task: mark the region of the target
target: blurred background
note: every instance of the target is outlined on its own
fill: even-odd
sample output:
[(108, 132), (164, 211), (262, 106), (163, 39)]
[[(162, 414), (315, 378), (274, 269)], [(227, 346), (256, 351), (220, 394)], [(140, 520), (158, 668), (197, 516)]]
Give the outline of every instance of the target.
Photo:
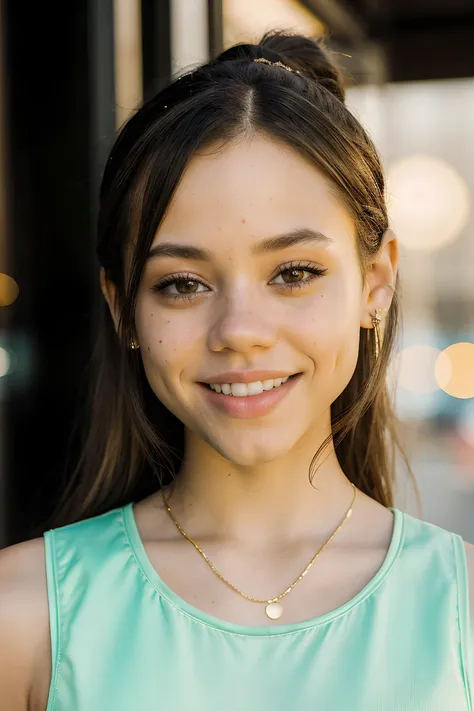
[(164, 86), (169, 79), (205, 61), (236, 42), (256, 42), (267, 29), (282, 28), (328, 37), (328, 44), (352, 78), (346, 103), (368, 130), (380, 151), (387, 176), (387, 195), (392, 225), (400, 239), (403, 325), (390, 377), (402, 426), (402, 437), (421, 495), (423, 510), (420, 516), (413, 486), (400, 461), (395, 500), (397, 508), (453, 531), (474, 544), (474, 53), (474, 3), (470, 0), (150, 0), (87, 0), (57, 4), (2, 0), (0, 14), (0, 548), (31, 537), (31, 530), (52, 512), (62, 477), (78, 446), (73, 424), (85, 382), (85, 370), (93, 345), (99, 299), (99, 266), (94, 252), (96, 210), (101, 173), (116, 132), (134, 109)]

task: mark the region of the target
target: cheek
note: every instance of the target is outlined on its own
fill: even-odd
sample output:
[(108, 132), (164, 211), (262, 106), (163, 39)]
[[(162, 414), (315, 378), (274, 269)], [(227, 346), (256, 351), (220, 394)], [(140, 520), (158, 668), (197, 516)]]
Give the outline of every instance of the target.
[(137, 311), (136, 320), (145, 371), (150, 383), (160, 381), (168, 382), (178, 375), (193, 362), (193, 355), (199, 347), (200, 342), (203, 338), (202, 329), (194, 318), (190, 317), (191, 310), (179, 312), (169, 316), (158, 308), (148, 308), (142, 307), (141, 312)]
[(291, 308), (286, 318), (287, 327), (292, 336), (298, 349), (307, 353), (314, 362), (318, 372), (330, 373), (337, 370), (343, 379), (351, 377), (357, 362), (360, 332), (360, 301), (356, 291), (350, 292), (344, 284), (335, 281), (324, 292), (318, 293), (310, 302), (304, 303), (298, 308)]
[(285, 315), (287, 327), (302, 336), (322, 345), (337, 347), (341, 340), (347, 336), (348, 332), (352, 332), (355, 322), (358, 326), (360, 320), (357, 299), (353, 293), (350, 297), (342, 283), (334, 278), (323, 290), (314, 294), (311, 299), (295, 300), (295, 304), (291, 304)]

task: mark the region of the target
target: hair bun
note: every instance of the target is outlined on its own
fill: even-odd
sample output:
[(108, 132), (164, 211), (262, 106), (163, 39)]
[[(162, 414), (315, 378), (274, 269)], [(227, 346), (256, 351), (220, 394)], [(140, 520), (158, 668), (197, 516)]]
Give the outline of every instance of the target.
[[(269, 52), (293, 69), (297, 69), (305, 76), (323, 86), (344, 103), (345, 97), (345, 82), (343, 73), (328, 49), (324, 45), (324, 37), (312, 38), (298, 34), (293, 34), (276, 30), (272, 30), (264, 34), (258, 46), (264, 49), (262, 55)], [(272, 60), (271, 55), (267, 58)]]

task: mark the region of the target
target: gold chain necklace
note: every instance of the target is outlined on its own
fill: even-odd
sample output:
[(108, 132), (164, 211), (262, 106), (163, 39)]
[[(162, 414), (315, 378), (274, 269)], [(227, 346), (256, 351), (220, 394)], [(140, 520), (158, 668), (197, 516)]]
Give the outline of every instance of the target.
[(247, 600), (258, 603), (265, 604), (265, 612), (269, 618), (275, 620), (280, 618), (283, 612), (283, 607), (279, 602), (283, 597), (287, 595), (306, 574), (319, 555), (334, 537), (348, 518), (352, 515), (353, 506), (357, 493), (357, 489), (351, 481), (354, 492), (354, 496), (351, 505), (346, 514), (342, 522), (330, 537), (311, 560), (304, 570), (294, 583), (278, 596), (272, 599), (261, 600), (246, 595), (223, 577), (196, 542), (187, 535), (175, 519), (162, 490), (162, 497), (168, 512), (180, 532), (187, 540), (191, 542), (204, 558), (215, 574), (228, 586)]

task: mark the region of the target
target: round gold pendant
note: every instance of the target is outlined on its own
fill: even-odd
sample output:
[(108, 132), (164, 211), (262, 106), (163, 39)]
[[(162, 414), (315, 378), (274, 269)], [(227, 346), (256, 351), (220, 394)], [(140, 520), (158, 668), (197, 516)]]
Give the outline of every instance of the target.
[(273, 602), (266, 605), (265, 611), (268, 617), (272, 619), (276, 619), (280, 618), (283, 612), (283, 606), (277, 602)]

